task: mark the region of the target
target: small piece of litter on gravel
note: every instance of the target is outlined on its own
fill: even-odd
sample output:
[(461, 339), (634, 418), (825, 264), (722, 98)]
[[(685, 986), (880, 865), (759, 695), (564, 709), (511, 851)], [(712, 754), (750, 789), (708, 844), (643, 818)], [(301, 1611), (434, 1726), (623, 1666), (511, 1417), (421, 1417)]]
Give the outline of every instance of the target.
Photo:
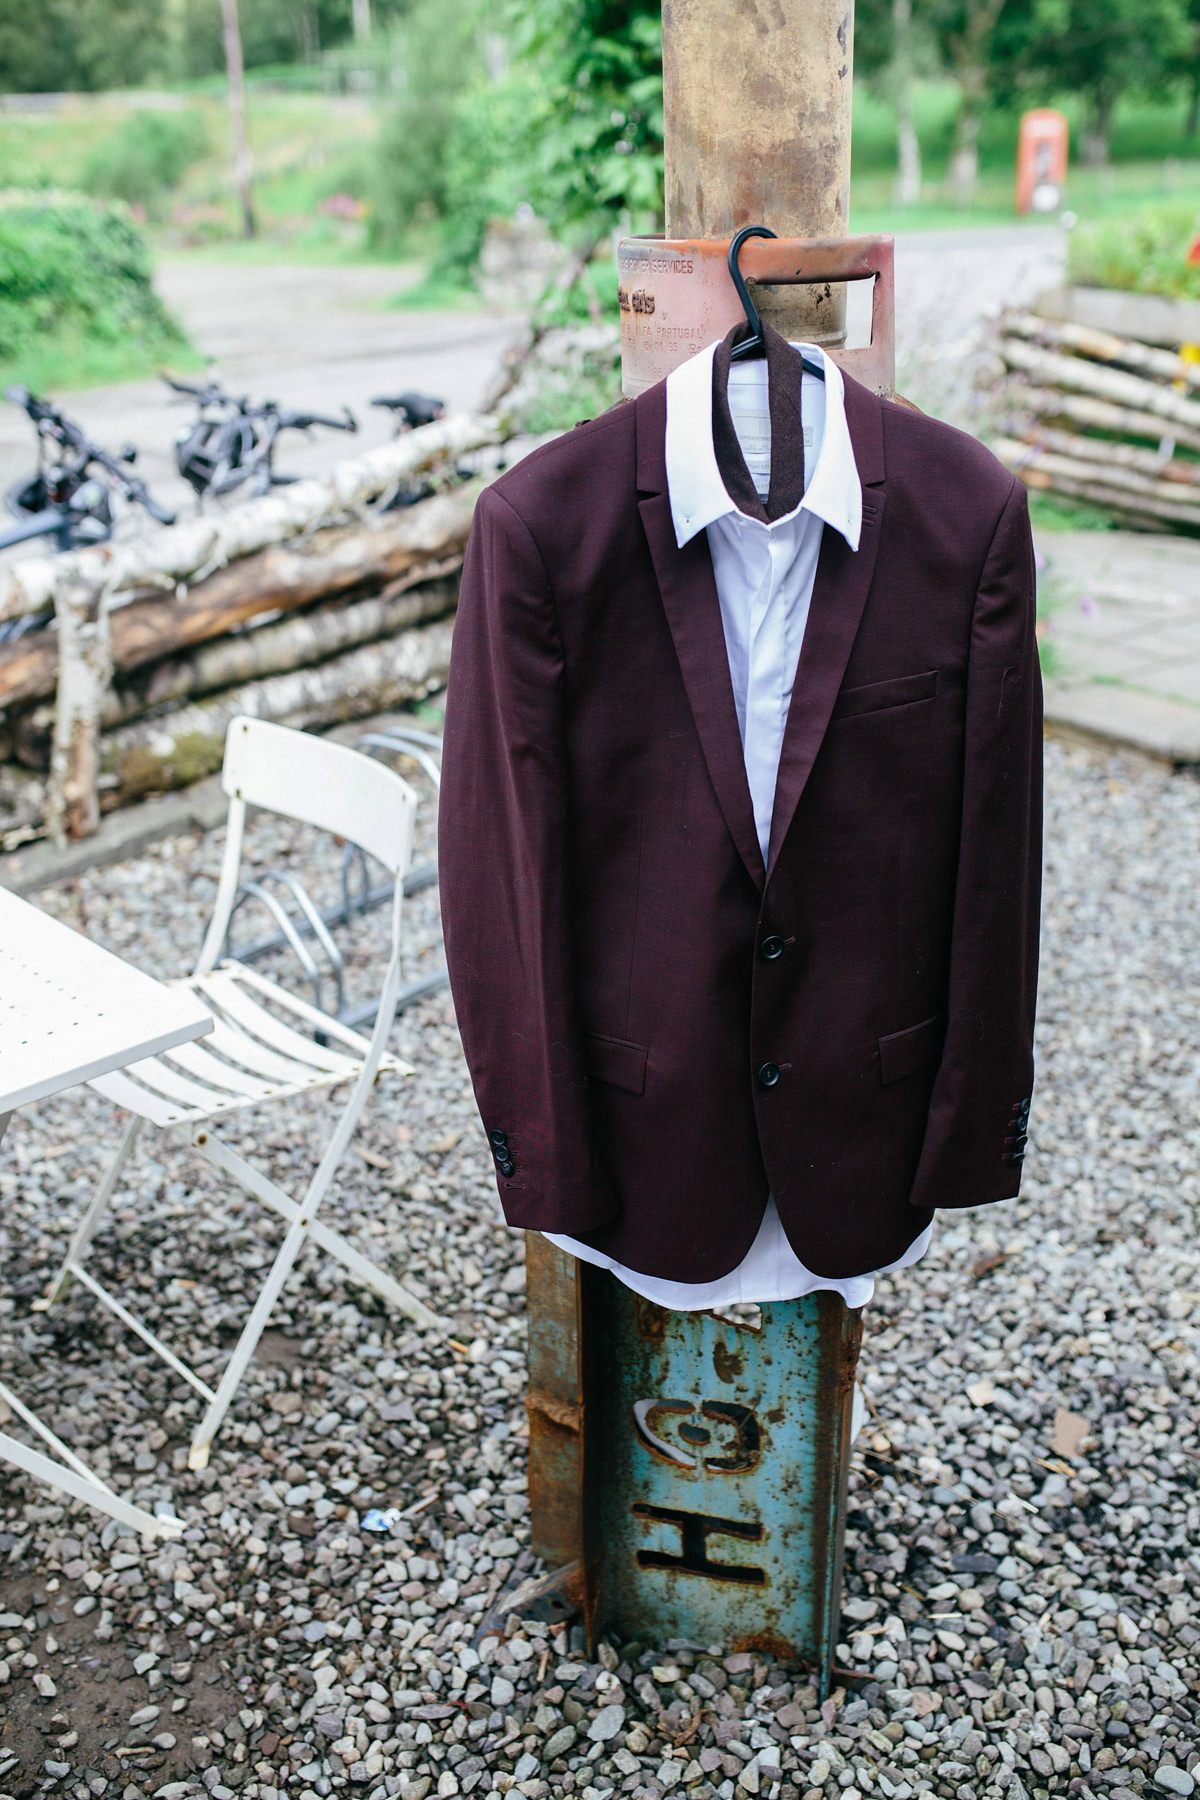
[(1055, 1455), (1066, 1458), (1078, 1458), (1082, 1453), (1082, 1445), (1091, 1431), (1090, 1421), (1080, 1414), (1061, 1408), (1056, 1412), (1052, 1448)]

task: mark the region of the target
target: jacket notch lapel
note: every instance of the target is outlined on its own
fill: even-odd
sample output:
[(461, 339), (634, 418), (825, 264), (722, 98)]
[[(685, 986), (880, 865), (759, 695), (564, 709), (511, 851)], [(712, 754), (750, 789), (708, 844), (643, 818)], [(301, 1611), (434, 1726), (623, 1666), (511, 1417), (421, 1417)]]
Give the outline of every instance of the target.
[(761, 891), (765, 875), (745, 768), (716, 584), (706, 534), (700, 533), (680, 550), (676, 541), (668, 493), (664, 491), (639, 500), (639, 507), (664, 608), (710, 779), (728, 828), (751, 879)]
[(866, 603), (877, 555), (886, 493), (864, 487), (862, 527), (858, 552), (852, 552), (842, 535), (829, 526), (824, 529), (809, 614), (791, 698), (778, 771), (769, 849), (768, 878), (773, 870), (827, 730)]

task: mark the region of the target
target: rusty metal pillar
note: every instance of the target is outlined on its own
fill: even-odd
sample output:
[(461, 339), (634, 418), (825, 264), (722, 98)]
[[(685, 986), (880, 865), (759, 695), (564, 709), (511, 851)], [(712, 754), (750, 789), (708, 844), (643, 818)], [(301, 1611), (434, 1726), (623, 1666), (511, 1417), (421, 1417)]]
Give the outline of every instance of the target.
[[(533, 1547), (585, 1619), (590, 1641), (602, 1630), (655, 1643), (673, 1636), (770, 1650), (808, 1662), (828, 1688), (838, 1619), (852, 1392), (862, 1320), (831, 1293), (761, 1307), (757, 1324), (715, 1314), (667, 1312), (530, 1233), (526, 1242), (530, 1324), (530, 1487)], [(891, 394), (891, 239), (845, 240), (850, 160), (852, 9), (839, 0), (664, 0), (667, 240), (625, 239), (618, 251), (625, 393), (634, 394), (728, 329), (732, 286), (723, 265), (725, 242), (744, 223), (768, 224), (781, 241), (749, 244), (743, 266), (763, 315), (786, 336), (824, 343), (867, 385)], [(873, 282), (872, 343), (866, 351), (844, 351), (844, 285), (847, 278)]]
[[(839, 238), (847, 233), (850, 174), (853, 52), (853, 5), (837, 0), (663, 0), (666, 237), (671, 240), (728, 238), (745, 224), (765, 223), (781, 238)], [(788, 337), (835, 344), (844, 334), (844, 291), (835, 296), (836, 306), (819, 308), (810, 289), (761, 287), (754, 296), (766, 321)]]

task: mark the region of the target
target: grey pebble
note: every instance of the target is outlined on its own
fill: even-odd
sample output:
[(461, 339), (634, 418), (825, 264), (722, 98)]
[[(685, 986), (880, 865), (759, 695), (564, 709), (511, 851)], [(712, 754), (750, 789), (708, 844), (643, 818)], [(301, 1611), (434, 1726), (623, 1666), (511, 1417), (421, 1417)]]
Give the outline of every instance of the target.
[[(402, 1014), (392, 1040), (417, 1073), (381, 1084), (323, 1216), (451, 1318), (457, 1351), (376, 1305), (314, 1252), (291, 1279), (204, 1475), (184, 1466), (197, 1401), (166, 1375), (145, 1406), (146, 1361), (79, 1289), (66, 1302), (88, 1326), (94, 1409), (54, 1317), (0, 1321), (1, 1374), (142, 1504), (175, 1507), (186, 1539), (144, 1551), (135, 1537), (11, 1478), (0, 1511), (1, 1547), (30, 1611), (0, 1616), (1, 1711), (52, 1681), (20, 1658), (42, 1649), (30, 1591), (54, 1575), (57, 1606), (80, 1620), (80, 1652), (144, 1668), (127, 1690), (133, 1718), (179, 1739), (157, 1780), (131, 1768), (106, 1791), (187, 1800), (180, 1759), (211, 1730), (204, 1784), (220, 1800), (254, 1782), (301, 1800), (349, 1788), (370, 1800), (489, 1795), (516, 1775), (548, 1796), (565, 1761), (576, 1794), (597, 1800), (634, 1778), (655, 1792), (663, 1755), (647, 1746), (702, 1712), (689, 1752), (715, 1790), (745, 1771), (768, 1793), (777, 1745), (783, 1792), (847, 1791), (873, 1762), (893, 1788), (944, 1772), (983, 1795), (1004, 1781), (1011, 1799), (1093, 1774), (1090, 1741), (1143, 1751), (1156, 1793), (1192, 1794), (1184, 1763), (1200, 1736), (1194, 1501), (1200, 1367), (1200, 1147), (1194, 1139), (1200, 1044), (1200, 782), (1048, 744), (1047, 890), (1036, 1087), (1023, 1195), (1016, 1203), (942, 1214), (922, 1264), (880, 1281), (866, 1320), (862, 1378), (875, 1407), (852, 1459), (842, 1638), (875, 1680), (825, 1724), (805, 1674), (750, 1654), (728, 1658), (650, 1643), (622, 1668), (623, 1647), (602, 1645), (596, 1663), (559, 1627), (504, 1619), (501, 1595), (534, 1573), (525, 1490), (524, 1240), (496, 1221), (492, 1170), (444, 993)], [(96, 1270), (127, 1294), (150, 1259), (156, 1282), (139, 1300), (150, 1327), (201, 1357), (245, 1315), (274, 1232), (248, 1197), (199, 1175), (185, 1144), (162, 1138), (131, 1163), (129, 1205), (152, 1229), (105, 1226), (92, 1247)], [(0, 1154), (0, 1260), (26, 1293), (44, 1286), (115, 1129), (111, 1108), (84, 1089), (16, 1115)], [(153, 972), (172, 974), (202, 925), (219, 859), (219, 835), (172, 843), (39, 896), (41, 904)], [(329, 1115), (305, 1101), (261, 1109), (247, 1148), (294, 1189), (309, 1173)], [(288, 867), (327, 905), (341, 889), (338, 857), (313, 855), (302, 831), (257, 818), (248, 837), (256, 868)], [(387, 932), (382, 911), (341, 930), (352, 1000), (366, 995)], [(407, 900), (411, 976), (440, 959), (435, 888)], [(1059, 1410), (1083, 1416), (1090, 1436), (1064, 1464), (1052, 1444)], [(431, 803), (425, 795), (419, 856), (432, 852)], [(965, 1394), (986, 1376), (996, 1397), (978, 1407)], [(597, 1688), (601, 1667), (625, 1698), (618, 1705)], [(384, 1533), (363, 1529), (369, 1511), (388, 1515)], [(239, 1680), (206, 1685), (224, 1660)], [(81, 1741), (78, 1769), (102, 1753)], [(493, 1607), (498, 1629), (476, 1641)]]

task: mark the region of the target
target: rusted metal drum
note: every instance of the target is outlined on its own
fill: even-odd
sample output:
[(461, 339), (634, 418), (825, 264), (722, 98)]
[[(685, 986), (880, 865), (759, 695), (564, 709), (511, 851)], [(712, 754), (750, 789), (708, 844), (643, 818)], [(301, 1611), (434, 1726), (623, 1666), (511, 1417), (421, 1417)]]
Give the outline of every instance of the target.
[(828, 1685), (838, 1620), (853, 1387), (862, 1317), (829, 1292), (760, 1307), (753, 1323), (707, 1313), (673, 1313), (640, 1298), (609, 1275), (574, 1261), (531, 1232), (528, 1259), (531, 1330), (530, 1477), (533, 1547), (561, 1577), (562, 1598), (584, 1616), (590, 1640), (606, 1630), (650, 1644), (678, 1638), (735, 1649), (758, 1648), (804, 1662)]
[[(773, 323), (771, 299), (783, 290), (803, 285), (813, 294), (813, 322), (804, 339), (822, 345), (847, 373), (877, 393), (890, 397), (894, 390), (894, 242), (888, 235), (826, 239), (752, 239), (743, 246), (739, 264), (768, 323)], [(669, 374), (672, 369), (727, 333), (744, 315), (727, 266), (728, 240), (628, 237), (618, 242), (618, 296), (621, 313), (623, 393), (630, 399)], [(845, 348), (841, 297), (845, 282), (872, 282), (871, 341), (865, 347)]]

